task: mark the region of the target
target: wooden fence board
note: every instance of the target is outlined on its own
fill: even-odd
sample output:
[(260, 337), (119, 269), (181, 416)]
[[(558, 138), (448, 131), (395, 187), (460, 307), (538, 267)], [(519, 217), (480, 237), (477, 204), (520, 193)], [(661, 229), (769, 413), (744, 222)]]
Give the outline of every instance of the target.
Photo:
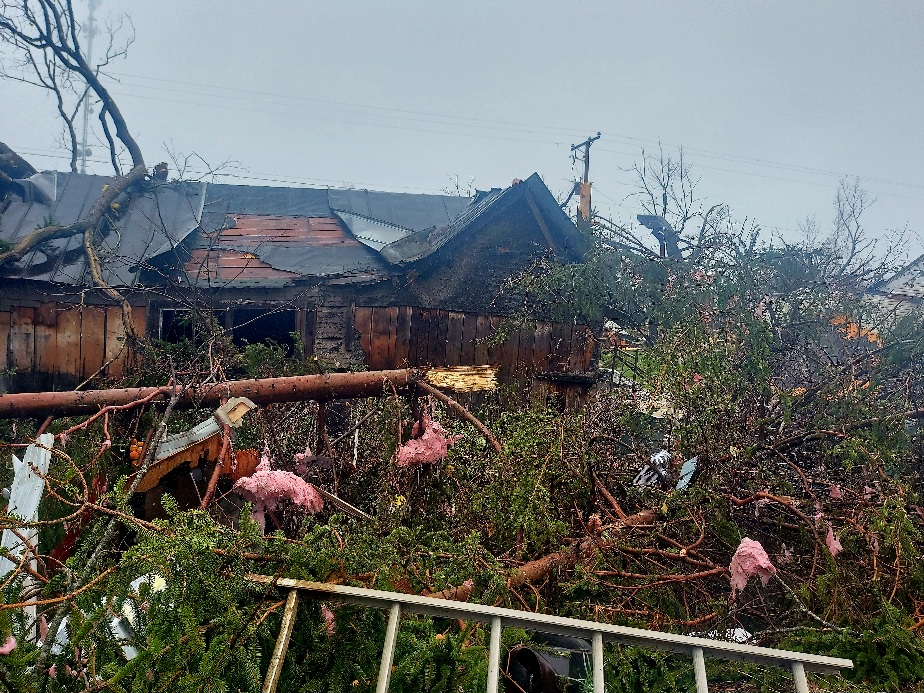
[(372, 317), (373, 309), (370, 307), (356, 307), (354, 313), (354, 324), (360, 336), (360, 346), (366, 356), (367, 360), (371, 357), (372, 349)]
[(489, 319), (488, 344), (487, 353), (488, 362), (492, 365), (501, 366), (502, 344), (496, 342), (499, 332), (499, 328), (501, 321), (501, 317), (491, 315)]
[(488, 356), (488, 346), (487, 342), (491, 335), (491, 329), (490, 316), (479, 314), (476, 319), (475, 342), (474, 365), (486, 365), (490, 363)]
[(9, 367), (16, 369), (18, 373), (32, 373), (34, 369), (34, 354), (35, 350), (34, 327), (34, 308), (20, 306), (11, 308), (11, 324), (9, 341), (10, 359)]
[(412, 308), (405, 306), (401, 306), (397, 308), (396, 332), (394, 362), (394, 367), (401, 367), (410, 362)]
[(4, 311), (0, 311), (0, 371), (6, 371), (9, 367), (9, 359), (10, 357), (8, 349), (9, 345), (11, 316), (9, 310)]
[(58, 360), (57, 347), (58, 318), (59, 306), (54, 303), (43, 303), (36, 308), (34, 329), (35, 333), (35, 355), (34, 372), (51, 374), (55, 372)]
[(478, 315), (474, 313), (463, 313), (461, 363), (463, 365), (477, 365), (475, 358), (476, 347), (475, 343), (477, 328), (477, 323)]
[(96, 306), (83, 306), (83, 312), (81, 326), (81, 370), (80, 377), (84, 379), (89, 378), (101, 368), (104, 362), (105, 346), (106, 312), (104, 307)]
[(422, 308), (416, 307), (411, 308), (410, 329), (410, 349), (409, 364), (412, 366), (418, 366), (425, 363), (428, 345), (428, 328)]
[(456, 366), (463, 365), (462, 356), (462, 347), (464, 314), (457, 312), (449, 312), (446, 317), (447, 327), (446, 352), (446, 358), (445, 365), (450, 366)]
[(57, 376), (64, 375), (79, 378), (81, 371), (80, 363), (81, 325), (81, 312), (79, 306), (72, 306), (60, 312), (57, 319), (57, 361), (54, 372)]
[(533, 366), (536, 372), (542, 373), (548, 371), (548, 358), (551, 351), (551, 335), (552, 331), (551, 324), (547, 322), (538, 322), (534, 335), (533, 358)]
[(375, 307), (372, 313), (372, 344), (370, 356), (370, 368), (375, 370), (388, 368), (389, 344), (391, 326), (394, 321), (394, 315), (388, 307)]

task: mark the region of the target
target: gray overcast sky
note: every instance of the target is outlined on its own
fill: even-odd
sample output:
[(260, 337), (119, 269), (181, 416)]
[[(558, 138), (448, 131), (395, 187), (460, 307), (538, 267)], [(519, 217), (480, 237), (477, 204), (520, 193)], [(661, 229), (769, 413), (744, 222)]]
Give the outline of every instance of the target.
[[(755, 218), (767, 231), (795, 239), (798, 222), (812, 214), (826, 231), (833, 215), (832, 201), (841, 176), (856, 176), (879, 199), (866, 220), (876, 234), (905, 226), (924, 235), (924, 93), (924, 2), (793, 1), (485, 2), (394, 1), (390, 2), (234, 2), (211, 0), (101, 1), (99, 16), (129, 12), (138, 36), (126, 59), (113, 66), (113, 90), (151, 165), (165, 158), (164, 143), (182, 153), (196, 152), (213, 164), (230, 158), (243, 164), (241, 183), (348, 186), (414, 192), (441, 190), (455, 174), (481, 188), (504, 186), (537, 170), (557, 195), (579, 174), (570, 161), (570, 145), (600, 130), (604, 137), (592, 147), (591, 179), (595, 182), (595, 207), (623, 222), (638, 212), (626, 169), (643, 147), (683, 145), (708, 203), (728, 202), (735, 216)], [(0, 137), (40, 168), (67, 168), (61, 154), (52, 101), (32, 90), (8, 82), (0, 84)], [(104, 161), (93, 170), (109, 172)], [(908, 250), (921, 250), (920, 238)]]

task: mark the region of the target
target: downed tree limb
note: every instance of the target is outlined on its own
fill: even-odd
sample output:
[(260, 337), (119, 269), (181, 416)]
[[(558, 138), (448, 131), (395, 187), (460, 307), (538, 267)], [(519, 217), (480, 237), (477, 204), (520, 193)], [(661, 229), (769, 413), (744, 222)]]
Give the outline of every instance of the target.
[[(553, 553), (520, 566), (508, 579), (507, 586), (511, 589), (542, 580), (555, 570), (569, 570), (575, 566), (579, 560), (589, 557), (596, 547), (605, 551), (613, 542), (602, 542), (596, 537), (588, 537), (580, 542), (574, 547)], [(635, 526), (652, 524), (657, 516), (656, 512), (652, 510), (644, 510), (627, 517), (615, 526), (616, 529)]]
[(427, 383), (417, 380), (416, 385), (425, 392), (431, 395), (444, 404), (452, 411), (466, 421), (472, 424), (488, 441), (498, 453), (502, 453), (502, 446), (485, 425), (463, 406), (458, 402)]
[[(191, 388), (183, 393), (175, 408), (180, 409), (218, 403), (222, 396), (245, 397), (260, 405), (311, 400), (319, 401), (382, 395), (385, 383), (391, 383), (398, 389), (407, 389), (415, 380), (414, 372), (408, 369), (350, 373), (339, 373), (230, 381)], [(53, 414), (64, 416), (96, 413), (100, 407), (132, 405), (140, 400), (151, 401), (168, 400), (175, 390), (173, 386), (125, 388), (106, 390), (0, 394), (0, 418), (29, 418)]]
[(145, 178), (147, 171), (143, 163), (136, 166), (123, 177), (115, 179), (101, 194), (85, 217), (71, 224), (46, 226), (35, 230), (20, 239), (14, 247), (0, 254), (0, 267), (19, 260), (39, 244), (48, 241), (85, 233), (96, 229), (103, 216), (118, 197), (134, 184)]

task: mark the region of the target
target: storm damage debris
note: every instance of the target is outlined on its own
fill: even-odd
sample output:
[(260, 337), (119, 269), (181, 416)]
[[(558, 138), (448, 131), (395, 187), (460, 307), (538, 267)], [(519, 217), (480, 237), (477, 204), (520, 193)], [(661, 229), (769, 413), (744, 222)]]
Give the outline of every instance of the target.
[(445, 429), (428, 414), (424, 414), (419, 422), (415, 422), (411, 432), (412, 438), (399, 448), (397, 463), (398, 467), (412, 467), (436, 462), (446, 458), (448, 447), (456, 441), (456, 437), (449, 435)]
[(233, 489), (248, 501), (254, 503), (253, 519), (265, 530), (265, 512), (275, 510), (283, 501), (288, 500), (301, 507), (313, 515), (320, 512), (325, 504), (323, 498), (316, 488), (291, 472), (276, 470), (272, 470), (269, 452), (265, 449), (260, 462), (252, 476), (240, 479), (234, 484)]
[(729, 568), (731, 579), (732, 597), (745, 588), (750, 578), (756, 576), (760, 578), (763, 585), (767, 584), (772, 576), (776, 573), (776, 568), (771, 562), (766, 552), (760, 542), (744, 537), (732, 558)]

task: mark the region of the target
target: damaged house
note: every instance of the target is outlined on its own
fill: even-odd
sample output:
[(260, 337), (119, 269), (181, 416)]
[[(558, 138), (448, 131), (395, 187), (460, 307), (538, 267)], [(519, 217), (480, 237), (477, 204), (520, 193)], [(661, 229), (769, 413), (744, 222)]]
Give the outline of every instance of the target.
[[(507, 281), (539, 258), (549, 254), (567, 262), (580, 261), (589, 244), (537, 175), (468, 197), (348, 190), (243, 186), (196, 182), (167, 182), (163, 174), (118, 199), (111, 209), (111, 232), (98, 242), (103, 279), (124, 294), (131, 305), (135, 333), (173, 341), (188, 337), (190, 309), (208, 309), (239, 343), (268, 340), (291, 345), (299, 337), (306, 353), (333, 369), (447, 365), (496, 365), (502, 382), (527, 385), (535, 379), (569, 391), (587, 388), (596, 341), (587, 326), (546, 322), (500, 331), (502, 318), (514, 309), (501, 290)], [(69, 389), (93, 377), (120, 378), (131, 363), (131, 345), (125, 334), (121, 308), (94, 288), (80, 234), (46, 243), (0, 270), (0, 389), (10, 391)], [(19, 170), (0, 193), (0, 242), (7, 248), (38, 227), (79, 220), (112, 179), (104, 176)]]

